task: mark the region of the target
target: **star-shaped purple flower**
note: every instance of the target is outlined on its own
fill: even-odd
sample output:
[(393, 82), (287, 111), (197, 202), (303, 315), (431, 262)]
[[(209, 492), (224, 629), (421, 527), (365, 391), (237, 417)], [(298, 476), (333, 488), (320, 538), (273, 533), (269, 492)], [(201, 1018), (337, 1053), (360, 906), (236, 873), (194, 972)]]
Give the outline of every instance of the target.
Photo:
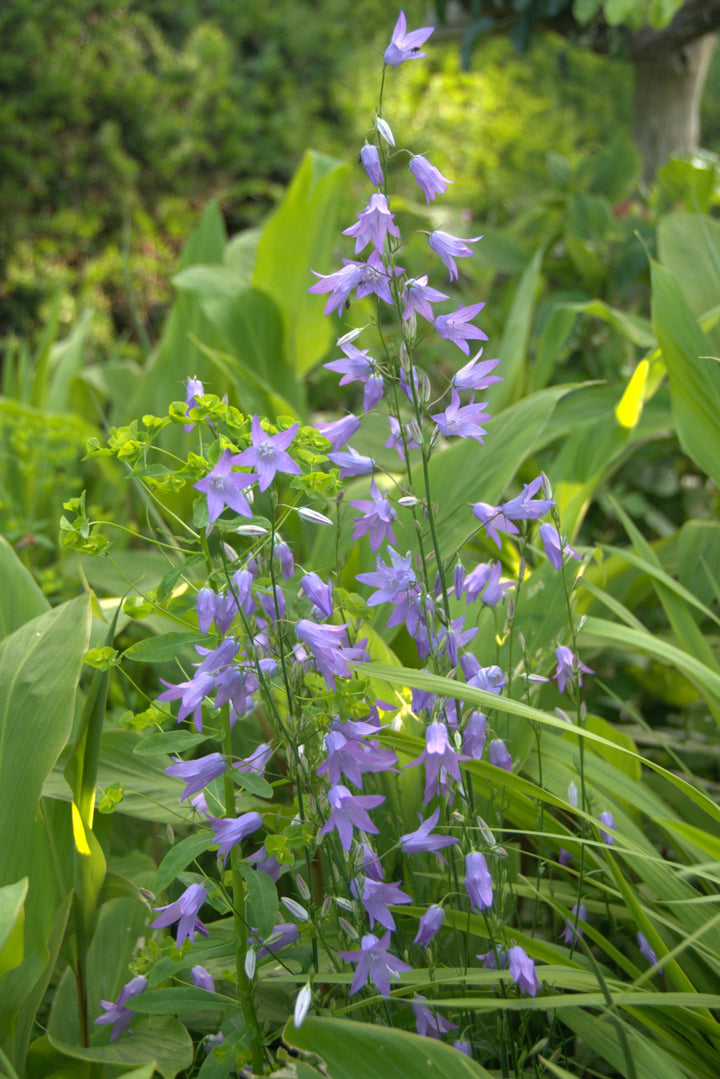
[(455, 258), (462, 257), (472, 257), (473, 251), (466, 245), (478, 242), (483, 236), (471, 238), (464, 240), (441, 230), (436, 230), (428, 237), (428, 244), (435, 252), (450, 272), (450, 281), (458, 278), (458, 271)]
[(251, 425), (251, 447), (247, 448), (234, 458), (234, 464), (242, 466), (256, 468), (260, 491), (265, 491), (273, 480), (277, 472), (297, 475), (301, 474), (301, 469), (286, 451), (294, 439), (299, 427), (298, 423), (283, 431), (270, 435), (263, 429), (258, 416), (254, 414)]
[(389, 44), (384, 52), (384, 61), (389, 66), (398, 66), (408, 60), (421, 58), (428, 54), (419, 52), (420, 48), (431, 35), (434, 29), (433, 27), (423, 27), (408, 33), (405, 14), (402, 10), (399, 15)]
[(487, 335), (481, 330), (469, 322), (484, 308), (484, 302), (464, 307), (460, 304), (455, 312), (445, 315), (440, 315), (435, 319), (434, 328), (440, 336), (453, 342), (467, 355), (469, 355), (469, 346), (467, 342), (472, 339), (487, 340)]
[(252, 510), (243, 492), (258, 480), (257, 475), (245, 472), (232, 472), (233, 463), (237, 463), (230, 450), (226, 449), (211, 472), (205, 477), (194, 484), (194, 488), (206, 494), (207, 500), (209, 522), (213, 524), (226, 506), (242, 516), (253, 517)]
[(207, 898), (207, 893), (205, 887), (199, 884), (191, 884), (175, 902), (160, 908), (154, 908), (160, 916), (151, 924), (151, 928), (157, 928), (166, 927), (176, 922), (178, 923), (176, 942), (178, 949), (182, 946), (184, 940), (188, 938), (193, 942), (195, 931), (200, 932), (203, 936), (208, 936), (208, 931), (198, 917), (198, 913)]
[(137, 976), (124, 985), (120, 993), (114, 1002), (103, 1000), (99, 1002), (106, 1011), (94, 1021), (95, 1025), (101, 1025), (112, 1024), (112, 1029), (109, 1041), (114, 1042), (119, 1036), (127, 1030), (133, 1017), (136, 1013), (125, 1006), (129, 1000), (141, 994), (147, 986), (148, 982), (144, 976)]
[(378, 489), (373, 478), (371, 482), (371, 500), (359, 500), (349, 503), (352, 507), (362, 511), (362, 516), (355, 519), (355, 528), (352, 534), (353, 539), (368, 534), (372, 551), (377, 551), (384, 539), (395, 543), (395, 537), (392, 527), (392, 521), (396, 516), (396, 512), (386, 497)]
[(414, 155), (411, 159), (409, 167), (418, 185), (425, 196), (428, 204), (435, 199), (436, 195), (444, 193), (452, 181), (442, 175), (439, 170), (422, 155)]
[(428, 725), (426, 732), (426, 747), (420, 756), (411, 762), (409, 766), (425, 763), (426, 781), (424, 800), (426, 805), (436, 793), (446, 796), (449, 776), (460, 784), (461, 778), (459, 763), (462, 758), (450, 745), (447, 727), (442, 722), (433, 722)]
[(473, 438), (482, 444), (486, 430), (479, 424), (491, 418), (490, 414), (483, 411), (487, 402), (479, 403), (472, 402), (466, 405), (461, 405), (458, 391), (453, 387), (451, 397), (451, 402), (442, 413), (433, 414), (432, 418), (436, 423), (441, 434), (445, 437)]
[(440, 811), (439, 807), (437, 807), (426, 821), (422, 821), (421, 813), (417, 815), (421, 822), (415, 831), (401, 836), (399, 840), (400, 845), (404, 852), (409, 854), (424, 852), (438, 853), (439, 850), (457, 843), (458, 839), (452, 836), (431, 834), (438, 823)]
[(358, 254), (371, 241), (377, 251), (383, 251), (387, 234), (400, 239), (400, 233), (394, 222), (394, 216), (389, 209), (386, 197), (383, 193), (376, 192), (371, 197), (365, 210), (357, 215), (358, 221), (353, 225), (343, 231), (343, 235), (351, 236), (356, 239), (355, 253)]
[(388, 930), (380, 940), (372, 933), (366, 934), (362, 937), (360, 950), (342, 951), (338, 953), (344, 960), (357, 964), (350, 990), (351, 995), (357, 993), (370, 979), (382, 996), (388, 997), (390, 993), (390, 977), (398, 978), (400, 973), (412, 970), (412, 966), (389, 954), (388, 949), (390, 933)]
[(345, 785), (338, 784), (331, 787), (328, 793), (328, 799), (331, 809), (330, 816), (318, 833), (321, 837), (336, 828), (343, 849), (348, 852), (352, 842), (353, 826), (371, 834), (378, 834), (379, 830), (368, 815), (367, 810), (376, 808), (386, 800), (383, 795), (352, 795)]

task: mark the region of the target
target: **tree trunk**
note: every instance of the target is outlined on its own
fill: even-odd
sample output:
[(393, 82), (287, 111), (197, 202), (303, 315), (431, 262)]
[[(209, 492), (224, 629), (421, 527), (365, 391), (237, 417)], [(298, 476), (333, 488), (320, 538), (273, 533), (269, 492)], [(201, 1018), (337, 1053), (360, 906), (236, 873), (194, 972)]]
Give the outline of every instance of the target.
[(660, 167), (672, 156), (697, 149), (700, 144), (700, 103), (711, 57), (716, 44), (715, 34), (706, 34), (669, 55), (635, 59), (634, 123), (634, 137), (642, 158), (643, 179), (647, 183), (651, 182)]

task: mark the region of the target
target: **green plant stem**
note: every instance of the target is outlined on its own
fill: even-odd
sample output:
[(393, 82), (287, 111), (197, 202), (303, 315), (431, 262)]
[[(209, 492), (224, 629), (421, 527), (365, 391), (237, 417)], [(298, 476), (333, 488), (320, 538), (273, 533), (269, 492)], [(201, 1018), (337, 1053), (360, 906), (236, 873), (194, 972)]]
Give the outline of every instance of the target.
[[(241, 1009), (249, 1035), (253, 1071), (260, 1075), (264, 1066), (264, 1054), (261, 1033), (253, 1002), (251, 981), (247, 976), (245, 968), (247, 952), (246, 884), (238, 868), (243, 855), (237, 843), (230, 851), (232, 904), (236, 944), (235, 949), (236, 973)], [(235, 790), (230, 772), (226, 769), (224, 776), (224, 796), (226, 817), (236, 819)], [(223, 735), (223, 751), (228, 761), (232, 757), (231, 731), (228, 705), (221, 709), (221, 723)]]

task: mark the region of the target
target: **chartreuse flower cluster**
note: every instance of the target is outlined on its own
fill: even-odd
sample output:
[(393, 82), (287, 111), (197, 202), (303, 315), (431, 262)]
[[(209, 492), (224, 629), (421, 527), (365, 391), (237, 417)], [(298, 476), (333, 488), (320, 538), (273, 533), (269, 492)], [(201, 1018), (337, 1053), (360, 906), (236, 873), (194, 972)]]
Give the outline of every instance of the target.
[[(473, 786), (463, 766), (486, 757), (499, 776), (513, 770), (513, 758), (489, 716), (457, 700), (415, 690), (400, 703), (422, 732), (422, 750), (412, 759), (401, 759), (388, 743), (399, 702), (378, 700), (363, 665), (370, 659), (368, 617), (411, 638), (424, 669), (501, 697), (509, 688), (500, 666), (483, 667), (472, 651), (480, 611), (506, 606), (518, 584), (506, 577), (500, 558), (471, 565), (441, 557), (428, 461), (454, 439), (471, 439), (481, 455), (490, 414), (479, 396), (500, 379), (497, 360), (470, 353), (470, 343), (487, 340), (477, 322), (483, 303), (460, 304), (441, 289), (460, 281), (459, 259), (468, 259), (481, 237), (459, 237), (437, 229), (426, 233), (429, 273), (411, 277), (401, 264), (405, 241), (386, 186), (388, 163), (402, 151), (381, 108), (359, 157), (373, 190), (357, 221), (344, 230), (356, 255), (308, 287), (327, 296), (325, 311), (347, 318), (357, 300), (372, 296), (375, 314), (366, 325), (344, 328), (327, 368), (362, 389), (362, 415), (311, 425), (245, 416), (189, 377), (185, 402), (174, 405), (167, 417), (112, 433), (109, 449), (149, 484), (155, 497), (191, 483), (196, 493), (192, 525), (185, 525), (186, 579), (193, 586), (171, 605), (172, 616), (199, 631), (193, 659), (160, 691), (154, 716), (177, 703), (175, 719), (204, 738), (202, 754), (176, 757), (166, 772), (178, 780), (178, 800), (192, 805), (216, 869), (183, 866), (179, 898), (155, 907), (151, 929), (174, 927), (176, 948), (195, 986), (213, 993), (216, 979), (235, 980), (241, 1019), (233, 1028), (235, 1051), (258, 1071), (267, 1063), (266, 1035), (255, 992), (264, 969), (283, 970), (301, 984), (293, 1019), (298, 1026), (312, 1007), (331, 1012), (346, 1000), (342, 974), (350, 970), (349, 996), (369, 1003), (396, 995), (398, 1022), (408, 996), (418, 1034), (453, 1039), (457, 1050), (482, 1059), (486, 1046), (470, 1014), (451, 1016), (433, 1007), (438, 997), (404, 988), (408, 972), (442, 966), (510, 972), (491, 992), (540, 993), (543, 973), (515, 939), (504, 898), (505, 852), (474, 810)], [(554, 515), (538, 531), (548, 560), (558, 570), (579, 556), (561, 536), (549, 483), (540, 475), (498, 506), (480, 501), (453, 509), (500, 551), (505, 535), (526, 542), (532, 522)], [(355, 575), (356, 593), (347, 589), (348, 566), (338, 562), (335, 577), (298, 564), (288, 538), (303, 530), (337, 529), (350, 516), (353, 540), (368, 545), (376, 565)], [(133, 999), (168, 974), (147, 964), (96, 1020), (118, 1036), (131, 1024)], [(400, 464), (392, 477), (352, 444), (369, 412), (380, 413)], [(415, 359), (430, 332), (467, 358), (441, 387), (433, 388)], [(179, 425), (203, 447), (180, 461), (151, 466), (156, 439), (168, 424)], [(386, 69), (420, 58), (431, 27), (408, 32), (401, 13), (385, 55)], [(443, 194), (451, 183), (426, 156), (409, 153), (409, 169), (428, 204)], [(588, 668), (568, 646), (558, 645), (554, 678), (575, 700)], [(209, 932), (230, 922), (238, 944), (234, 975), (202, 945)], [(418, 776), (418, 827), (398, 829), (398, 793)], [(487, 949), (474, 957), (458, 929), (458, 912), (483, 926)], [(578, 900), (562, 936), (569, 946), (580, 939), (588, 910)], [(262, 733), (243, 758), (235, 751), (238, 729)], [(611, 814), (599, 814), (604, 842), (613, 843)], [(79, 518), (77, 544), (90, 526)]]

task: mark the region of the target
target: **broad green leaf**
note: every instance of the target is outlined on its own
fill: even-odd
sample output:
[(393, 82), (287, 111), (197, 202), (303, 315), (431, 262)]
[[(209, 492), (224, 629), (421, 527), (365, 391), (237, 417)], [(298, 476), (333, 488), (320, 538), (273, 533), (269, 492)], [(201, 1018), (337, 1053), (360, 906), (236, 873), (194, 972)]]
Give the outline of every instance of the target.
[(207, 735), (183, 730), (157, 732), (145, 738), (135, 744), (133, 751), (137, 756), (153, 756), (158, 754), (181, 753), (193, 748), (202, 743), (207, 741)]
[(0, 888), (0, 979), (9, 971), (20, 965), (24, 952), (24, 901), (27, 894), (28, 881), (26, 877), (19, 881)]
[(65, 745), (72, 729), (74, 699), (83, 655), (87, 647), (90, 625), (90, 600), (84, 595), (31, 620), (4, 639), (0, 647), (0, 821), (0, 885), (15, 882), (28, 875), (29, 885), (26, 907), (25, 962), (5, 977), (0, 988), (0, 1019), (15, 1011), (45, 967), (54, 912), (62, 897), (56, 895), (55, 875), (49, 850), (39, 845), (37, 815), (42, 786)]
[(326, 273), (336, 241), (339, 208), (346, 189), (348, 174), (347, 166), (329, 157), (309, 151), (305, 156), (280, 206), (265, 226), (257, 248), (253, 285), (273, 299), (281, 312), (284, 329), (286, 354), (291, 368), (299, 379), (322, 359), (330, 347), (334, 335), (331, 321), (323, 315), (324, 299), (307, 291), (315, 279), (310, 271)]
[(154, 636), (150, 636), (128, 647), (123, 653), (123, 657), (139, 663), (163, 663), (174, 659), (184, 650), (188, 650), (196, 644), (207, 643), (209, 639), (204, 635), (194, 632), (184, 632), (178, 631)]
[(268, 874), (257, 870), (246, 862), (239, 862), (237, 867), (246, 882), (248, 893), (247, 921), (250, 926), (257, 929), (259, 935), (263, 940), (270, 936), (275, 925), (278, 911), (278, 898), (276, 885)]
[(653, 323), (670, 377), (673, 416), (681, 445), (685, 451), (715, 482), (716, 486), (720, 485), (720, 366), (713, 358), (713, 349), (683, 297), (676, 279), (660, 265), (652, 263), (652, 301)]
[(0, 639), (5, 637), (33, 618), (42, 614), (49, 610), (49, 604), (32, 576), (19, 559), (8, 542), (0, 535), (0, 578), (2, 585), (0, 592)]
[[(216, 340), (199, 339), (199, 343), (221, 350), (225, 358), (225, 368), (234, 384), (236, 394), (244, 410), (267, 411), (267, 398), (272, 390), (280, 394), (298, 410), (302, 399), (301, 386), (296, 380), (293, 368), (288, 362), (281, 311), (274, 297), (256, 287), (249, 287), (228, 266), (193, 266), (173, 277), (173, 284), (182, 292), (193, 297), (216, 332)], [(255, 391), (256, 384), (265, 387), (265, 392), (259, 396)]]
[[(720, 294), (720, 222), (709, 217), (693, 213), (678, 213), (663, 215), (658, 225), (657, 237), (659, 262), (674, 278), (675, 286), (694, 316), (699, 318), (716, 305)], [(670, 162), (677, 169), (683, 162)]]
[(190, 986), (145, 990), (144, 992), (133, 1001), (132, 1008), (139, 1013), (157, 1015), (180, 1015), (207, 1010), (233, 1010), (239, 1007), (237, 999)]
[(154, 883), (154, 891), (159, 894), (197, 857), (208, 849), (213, 843), (213, 834), (207, 829), (200, 832), (193, 833), (171, 847), (158, 868)]
[(61, 342), (55, 344), (51, 352), (51, 375), (45, 405), (46, 411), (55, 412), (70, 410), (72, 406), (71, 393), (72, 380), (80, 374), (85, 364), (86, 347), (90, 332), (94, 313), (92, 309), (86, 309), (82, 313), (68, 336)]
[(537, 250), (525, 269), (519, 282), (505, 323), (505, 327), (497, 352), (502, 358), (502, 382), (495, 384), (488, 392), (489, 407), (492, 414), (498, 413), (517, 397), (524, 381), (528, 344), (532, 325), (544, 254), (544, 247)]
[(626, 1079), (675, 1079), (688, 1079), (688, 1073), (678, 1065), (670, 1055), (624, 1023), (623, 1028), (628, 1041), (633, 1070), (629, 1071), (622, 1045), (614, 1025), (605, 1018), (591, 1015), (579, 1008), (563, 1010), (558, 1018), (599, 1055), (600, 1060), (608, 1063)]
[(468, 1057), (442, 1042), (404, 1031), (381, 1026), (335, 1018), (322, 1018), (309, 1016), (298, 1030), (290, 1020), (282, 1033), (286, 1044), (302, 1052), (317, 1054), (324, 1060), (328, 1074), (333, 1079), (401, 1079), (422, 1079), (491, 1079), (491, 1073)]
[[(142, 738), (137, 732), (117, 729), (106, 729), (103, 733), (97, 779), (98, 786), (104, 789), (118, 783), (123, 789), (123, 797), (118, 811), (143, 820), (167, 822), (177, 825), (194, 819), (194, 810), (178, 800), (183, 788), (178, 780), (165, 774), (164, 769), (173, 763), (171, 757), (155, 754), (152, 758), (135, 755), (134, 748)], [(47, 797), (68, 801), (71, 795), (61, 771), (57, 767), (46, 780), (42, 791)]]
[(193, 1044), (185, 1028), (175, 1018), (151, 1016), (147, 1018), (139, 1017), (132, 1021), (132, 1037), (123, 1037), (109, 1045), (94, 1045), (88, 1048), (82, 1048), (53, 1037), (50, 1038), (50, 1044), (59, 1051), (75, 1060), (93, 1062), (110, 1065), (147, 1065), (152, 1063), (165, 1079), (172, 1079), (191, 1065), (193, 1057)]

